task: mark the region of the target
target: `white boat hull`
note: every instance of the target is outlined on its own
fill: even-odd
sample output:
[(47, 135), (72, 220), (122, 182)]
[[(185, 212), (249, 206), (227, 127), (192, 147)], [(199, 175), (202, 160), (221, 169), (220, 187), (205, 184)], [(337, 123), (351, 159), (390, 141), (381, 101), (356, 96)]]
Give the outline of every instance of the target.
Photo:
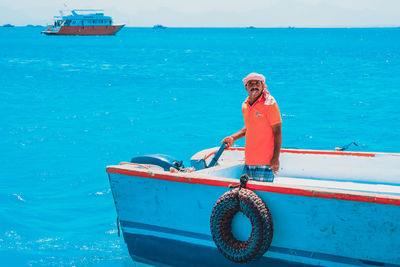
[[(371, 184), (371, 180), (360, 182), (363, 178), (354, 176), (352, 182), (340, 177), (336, 180), (332, 177), (319, 181), (313, 177), (308, 179), (304, 174), (302, 178), (278, 176), (273, 183), (249, 181), (247, 187), (256, 193), (264, 202), (271, 212), (274, 230), (271, 246), (261, 259), (249, 263), (255, 266), (270, 264), (290, 265), (295, 263), (330, 266), (383, 266), (400, 265), (400, 186), (394, 182), (391, 184), (387, 183), (377, 187)], [(174, 266), (203, 265), (237, 265), (225, 258), (218, 252), (210, 233), (210, 217), (214, 204), (220, 196), (230, 189), (228, 185), (237, 184), (243, 168), (243, 161), (237, 161), (240, 151), (225, 154), (220, 161), (221, 165), (191, 173), (180, 173), (174, 174), (162, 171), (155, 171), (128, 164), (107, 167), (110, 183), (123, 233), (131, 255), (136, 260), (157, 265), (164, 264)], [(238, 218), (233, 228), (239, 234), (247, 233), (245, 218)], [(294, 153), (282, 153), (282, 173), (293, 158), (289, 159)], [(321, 154), (322, 161), (328, 156), (328, 162), (333, 163), (338, 155)], [(388, 181), (396, 176), (396, 168), (392, 167), (392, 173), (382, 177)], [(400, 159), (398, 154), (387, 155), (396, 164)], [(300, 161), (302, 156), (318, 155), (303, 153), (296, 159)], [(354, 164), (361, 159), (351, 158)], [(365, 159), (358, 156), (346, 155), (350, 157)], [(206, 155), (210, 151), (203, 151), (201, 155)], [(198, 153), (191, 160), (197, 160)], [(366, 190), (355, 190), (362, 187)], [(287, 174), (291, 168), (286, 168)]]

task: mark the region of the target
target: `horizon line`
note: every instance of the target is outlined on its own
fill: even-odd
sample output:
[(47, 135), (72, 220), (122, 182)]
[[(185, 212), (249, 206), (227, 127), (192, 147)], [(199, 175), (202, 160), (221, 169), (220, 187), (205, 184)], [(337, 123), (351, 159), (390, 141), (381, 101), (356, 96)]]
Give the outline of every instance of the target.
[[(220, 29), (227, 28), (238, 29), (242, 28), (247, 29), (358, 29), (365, 28), (363, 29), (382, 28), (400, 28), (400, 25), (381, 25), (359, 26), (302, 26), (260, 26), (260, 27), (249, 25), (251, 26), (172, 26), (162, 25), (167, 28), (222, 28)], [(9, 23), (5, 23), (7, 24), (0, 24), (0, 28), (1, 27), (7, 28), (5, 25), (12, 25), (12, 27), (45, 27), (49, 25), (32, 24), (18, 25), (14, 25)], [(156, 24), (152, 26), (135, 26), (123, 24), (122, 25), (125, 25), (125, 28), (153, 28), (157, 25), (161, 25), (162, 24)], [(120, 25), (122, 24), (115, 24)]]

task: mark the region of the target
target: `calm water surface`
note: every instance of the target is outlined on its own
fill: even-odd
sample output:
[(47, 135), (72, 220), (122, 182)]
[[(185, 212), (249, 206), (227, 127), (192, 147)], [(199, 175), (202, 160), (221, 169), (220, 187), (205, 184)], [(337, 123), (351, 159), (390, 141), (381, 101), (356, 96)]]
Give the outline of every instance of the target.
[[(170, 154), (188, 163), (191, 155), (202, 149), (219, 145), (220, 140), (243, 127), (241, 104), (247, 94), (240, 80), (251, 71), (265, 74), (270, 92), (276, 99), (283, 115), (283, 147), (318, 149), (330, 149), (355, 141), (360, 145), (351, 149), (359, 151), (400, 152), (400, 92), (400, 29), (172, 29), (160, 30), (133, 28), (125, 28), (116, 36), (81, 37), (77, 36), (45, 36), (40, 34), (40, 28), (18, 28), (0, 28), (0, 142), (2, 167), (0, 171), (0, 259), (4, 265), (77, 266), (135, 266), (128, 254), (122, 238), (117, 238), (115, 209), (104, 166), (129, 160), (133, 156), (152, 153)], [(244, 146), (244, 141), (240, 140), (237, 145)]]

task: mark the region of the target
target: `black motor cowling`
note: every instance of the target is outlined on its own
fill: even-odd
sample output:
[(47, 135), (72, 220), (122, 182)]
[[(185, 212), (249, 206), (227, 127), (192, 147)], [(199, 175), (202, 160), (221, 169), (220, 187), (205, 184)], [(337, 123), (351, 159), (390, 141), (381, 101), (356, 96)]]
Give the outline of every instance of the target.
[(166, 171), (170, 171), (170, 167), (174, 168), (178, 170), (183, 170), (184, 168), (183, 161), (176, 160), (176, 159), (168, 155), (160, 154), (150, 154), (152, 155), (147, 155), (143, 156), (135, 157), (131, 159), (131, 163), (144, 164), (148, 164), (160, 166), (162, 168)]

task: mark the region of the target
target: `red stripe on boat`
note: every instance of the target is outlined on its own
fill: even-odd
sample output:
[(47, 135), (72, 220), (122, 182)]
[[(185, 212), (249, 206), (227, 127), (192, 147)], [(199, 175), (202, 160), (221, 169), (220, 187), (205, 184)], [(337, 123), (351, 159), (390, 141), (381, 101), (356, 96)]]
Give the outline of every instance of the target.
[[(352, 201), (373, 203), (400, 206), (400, 198), (375, 197), (371, 196), (342, 193), (335, 193), (320, 191), (295, 188), (277, 186), (253, 184), (249, 183), (246, 188), (252, 190), (291, 195), (296, 195), (310, 197), (314, 197), (332, 199)], [(144, 172), (122, 169), (111, 167), (107, 167), (107, 172), (132, 176), (179, 182), (224, 187), (228, 187), (233, 184), (231, 182), (217, 180), (200, 178), (169, 175)], [(239, 184), (239, 181), (235, 182)]]
[[(349, 156), (370, 157), (375, 157), (375, 153), (358, 152), (354, 152), (334, 151), (325, 151), (305, 150), (301, 150), (285, 149), (281, 149), (281, 152), (284, 153), (305, 154), (329, 155)], [(233, 148), (229, 148), (225, 150), (236, 151), (244, 151), (245, 149), (241, 147), (235, 147)], [(207, 159), (216, 153), (216, 151), (214, 151), (206, 156), (204, 159), (206, 160)]]
[(298, 150), (282, 149), (281, 152), (286, 153), (305, 154), (310, 154), (327, 155), (331, 155), (350, 156), (369, 157), (375, 157), (375, 154), (373, 153), (353, 152), (333, 151), (324, 151), (304, 150)]

